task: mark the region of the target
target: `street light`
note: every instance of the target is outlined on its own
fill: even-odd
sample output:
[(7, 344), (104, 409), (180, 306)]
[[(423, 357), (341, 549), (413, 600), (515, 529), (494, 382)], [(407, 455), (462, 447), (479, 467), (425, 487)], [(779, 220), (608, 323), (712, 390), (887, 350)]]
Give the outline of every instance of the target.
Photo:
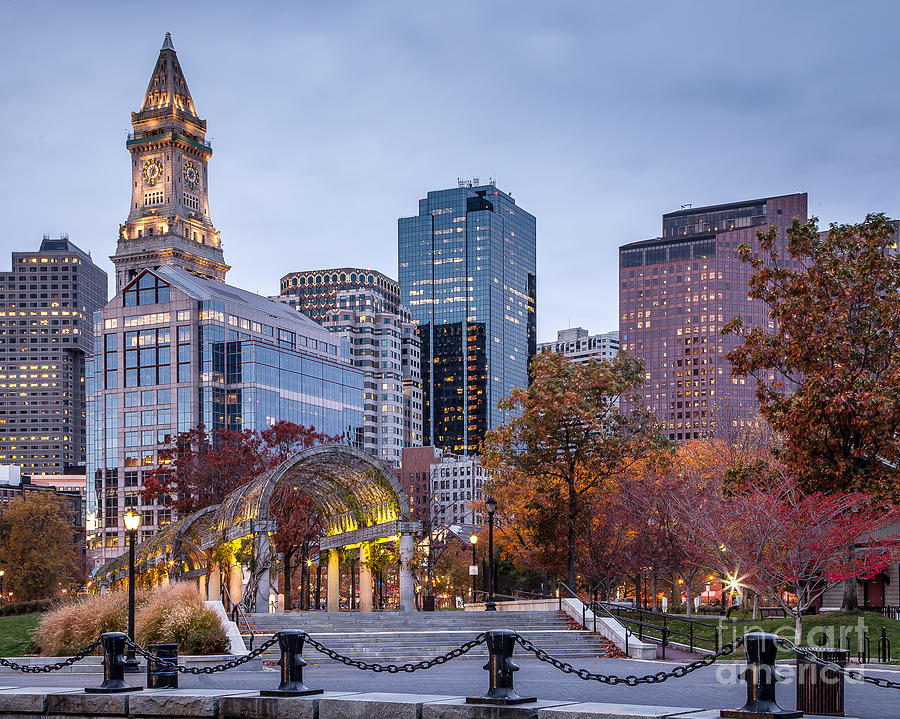
[(479, 537), (473, 532), (470, 536), (470, 542), (472, 546), (472, 602), (476, 602), (477, 584), (477, 566), (476, 545)]
[[(135, 542), (138, 529), (141, 523), (141, 514), (130, 508), (123, 516), (123, 521), (128, 536), (129, 548), (129, 577), (128, 638), (134, 643), (135, 630), (134, 626), (135, 618)], [(139, 672), (139, 667), (133, 646), (129, 645), (126, 656), (125, 672)]]
[(496, 604), (494, 600), (494, 564), (493, 541), (493, 520), (497, 505), (497, 501), (492, 497), (488, 497), (485, 501), (485, 506), (488, 512), (489, 538), (488, 552), (489, 556), (489, 581), (488, 585), (489, 589), (489, 594), (484, 611), (496, 611)]
[(5, 570), (0, 570), (0, 600), (2, 600), (3, 594), (3, 581), (5, 573)]

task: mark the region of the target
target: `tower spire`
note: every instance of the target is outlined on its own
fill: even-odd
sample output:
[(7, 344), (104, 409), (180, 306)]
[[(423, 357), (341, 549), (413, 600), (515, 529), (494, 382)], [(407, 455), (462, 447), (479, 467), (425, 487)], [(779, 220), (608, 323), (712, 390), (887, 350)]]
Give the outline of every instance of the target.
[(179, 63), (171, 38), (171, 34), (167, 32), (155, 67), (150, 79), (141, 108), (141, 113), (160, 110), (169, 111), (178, 110), (194, 118), (198, 117), (187, 83)]

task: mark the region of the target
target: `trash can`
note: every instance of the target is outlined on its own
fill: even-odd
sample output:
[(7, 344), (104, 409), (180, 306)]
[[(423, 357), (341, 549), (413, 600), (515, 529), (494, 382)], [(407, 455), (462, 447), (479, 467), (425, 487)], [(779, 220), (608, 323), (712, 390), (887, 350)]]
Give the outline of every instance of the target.
[[(178, 688), (178, 673), (176, 669), (160, 664), (152, 659), (147, 662), (147, 689)], [(177, 664), (178, 653), (177, 644), (171, 643), (149, 644), (148, 650), (155, 657), (166, 661), (172, 664)]]
[(435, 595), (425, 595), (423, 598), (423, 611), (430, 612), (435, 611)]
[[(796, 663), (796, 708), (806, 714), (844, 717), (844, 676), (832, 669), (820, 666), (804, 656), (797, 654)], [(849, 650), (817, 647), (803, 647), (803, 649), (812, 653), (822, 660), (844, 667), (849, 659)]]

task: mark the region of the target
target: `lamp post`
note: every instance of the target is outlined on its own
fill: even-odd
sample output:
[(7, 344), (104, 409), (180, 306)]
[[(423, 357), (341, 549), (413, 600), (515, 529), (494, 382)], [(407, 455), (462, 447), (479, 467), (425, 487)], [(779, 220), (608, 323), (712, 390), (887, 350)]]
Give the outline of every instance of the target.
[(488, 513), (489, 536), (488, 551), (489, 559), (488, 580), (489, 594), (485, 607), (485, 611), (496, 611), (496, 605), (494, 599), (494, 592), (495, 588), (494, 583), (494, 564), (493, 541), (493, 520), (497, 505), (496, 500), (492, 497), (488, 497), (485, 501), (485, 506)]
[[(123, 516), (123, 520), (128, 537), (129, 547), (129, 578), (128, 582), (129, 592), (128, 615), (128, 637), (133, 643), (135, 634), (134, 624), (135, 616), (135, 543), (137, 532), (141, 522), (141, 514), (130, 508)], [(125, 672), (139, 672), (139, 667), (133, 646), (129, 646), (126, 655)]]
[[(473, 532), (469, 537), (472, 548), (472, 562), (473, 572), (477, 572), (477, 566), (476, 545), (479, 537)], [(477, 590), (477, 573), (472, 573), (472, 603), (476, 602)]]
[(0, 570), (0, 600), (1, 602), (4, 595), (3, 588), (3, 581), (5, 573), (5, 570)]

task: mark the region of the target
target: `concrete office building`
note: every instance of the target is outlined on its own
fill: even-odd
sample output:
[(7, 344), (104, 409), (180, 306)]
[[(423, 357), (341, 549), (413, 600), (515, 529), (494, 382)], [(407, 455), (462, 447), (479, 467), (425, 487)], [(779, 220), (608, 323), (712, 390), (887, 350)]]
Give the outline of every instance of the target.
[(18, 465), (27, 473), (60, 474), (85, 465), (86, 413), (84, 383), (86, 353), (91, 352), (93, 327), (92, 317), (107, 301), (107, 274), (94, 264), (90, 256), (64, 236), (55, 239), (45, 235), (38, 251), (12, 252), (12, 271), (0, 273), (0, 462)]
[(557, 331), (557, 341), (538, 344), (538, 353), (556, 353), (561, 354), (572, 361), (582, 363), (594, 360), (611, 360), (618, 354), (619, 346), (618, 330), (592, 336), (585, 328), (577, 327)]

